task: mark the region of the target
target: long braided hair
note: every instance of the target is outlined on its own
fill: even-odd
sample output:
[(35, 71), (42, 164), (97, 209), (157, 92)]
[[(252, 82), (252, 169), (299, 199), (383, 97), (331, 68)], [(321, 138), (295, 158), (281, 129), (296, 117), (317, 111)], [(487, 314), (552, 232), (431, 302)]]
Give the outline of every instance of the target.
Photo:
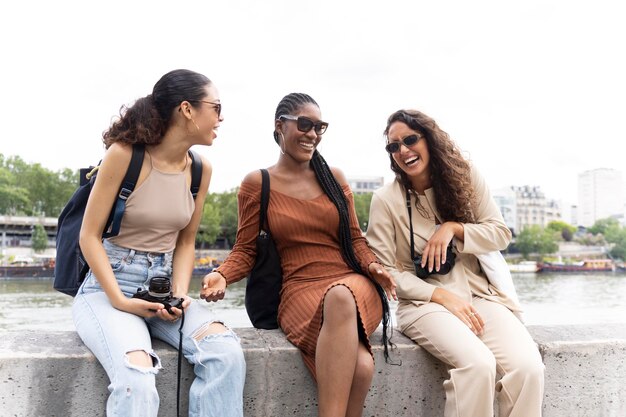
[[(358, 274), (369, 277), (362, 269), (354, 252), (350, 230), (350, 211), (343, 191), (321, 154), (316, 149), (311, 161), (311, 166), (322, 189), (337, 208), (339, 215), (339, 239), (343, 257), (348, 266)], [(303, 93), (291, 93), (284, 97), (276, 108), (275, 121), (282, 115), (294, 115), (303, 105), (312, 104), (320, 108), (316, 101), (308, 95)], [(391, 322), (389, 304), (385, 292), (381, 285), (370, 278), (377, 290), (381, 299), (383, 311), (383, 335), (382, 339), (385, 359), (389, 364), (389, 345), (393, 346), (388, 334)], [(279, 134), (275, 129), (273, 138), (280, 145)]]

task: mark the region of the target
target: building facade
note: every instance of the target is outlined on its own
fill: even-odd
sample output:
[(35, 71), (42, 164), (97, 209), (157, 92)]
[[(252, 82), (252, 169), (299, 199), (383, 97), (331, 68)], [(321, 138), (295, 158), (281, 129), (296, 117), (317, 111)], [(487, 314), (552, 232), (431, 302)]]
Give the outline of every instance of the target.
[(558, 201), (546, 198), (539, 186), (513, 186), (506, 188), (494, 190), (493, 197), (501, 212), (506, 224), (514, 234), (518, 234), (526, 227), (532, 225), (546, 226), (552, 221), (562, 220), (562, 212), (560, 203)]
[(578, 175), (578, 204), (577, 209), (578, 225), (589, 227), (593, 225), (597, 220), (605, 218), (613, 217), (623, 221), (624, 213), (624, 185), (621, 171), (613, 169), (601, 168), (583, 172)]
[(355, 177), (351, 178), (347, 178), (351, 189), (354, 194), (358, 194), (371, 193), (384, 185), (384, 177)]

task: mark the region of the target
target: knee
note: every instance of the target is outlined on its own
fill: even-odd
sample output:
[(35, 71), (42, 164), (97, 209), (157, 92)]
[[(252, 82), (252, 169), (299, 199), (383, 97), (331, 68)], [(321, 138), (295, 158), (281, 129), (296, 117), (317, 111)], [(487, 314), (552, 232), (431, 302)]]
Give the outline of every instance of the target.
[(242, 348), (236, 335), (230, 330), (225, 331), (227, 332), (208, 335), (198, 343), (198, 350), (194, 356), (197, 362), (207, 368), (217, 367), (223, 372), (245, 373), (245, 360)]
[(158, 401), (158, 395), (155, 384), (155, 375), (161, 367), (159, 358), (153, 353), (149, 353), (142, 351), (135, 351), (126, 353), (125, 370), (116, 372), (117, 379), (111, 383), (111, 391), (119, 397), (123, 397), (130, 401), (136, 400), (141, 402), (150, 401)]
[(510, 379), (519, 382), (519, 385), (522, 386), (529, 383), (534, 384), (543, 384), (545, 367), (539, 355), (538, 354), (526, 360), (519, 361), (511, 371), (507, 373), (508, 379)]
[(486, 352), (481, 355), (477, 355), (477, 356), (473, 358), (467, 367), (470, 373), (476, 377), (478, 381), (479, 380), (485, 379), (489, 381), (494, 381), (496, 376), (496, 361), (494, 355), (490, 352)]
[(327, 292), (324, 298), (324, 319), (335, 317), (339, 318), (343, 321), (352, 318), (356, 318), (356, 304), (352, 292), (345, 285), (336, 285)]
[(368, 388), (372, 378), (375, 368), (374, 362), (372, 357), (367, 350), (363, 353), (359, 353), (355, 369), (354, 379), (358, 382), (362, 381), (367, 382)]

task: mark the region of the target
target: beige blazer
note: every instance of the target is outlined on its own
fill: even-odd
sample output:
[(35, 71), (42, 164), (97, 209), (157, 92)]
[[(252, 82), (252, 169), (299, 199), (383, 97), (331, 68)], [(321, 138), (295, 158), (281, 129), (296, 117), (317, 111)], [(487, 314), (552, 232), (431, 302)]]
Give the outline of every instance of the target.
[[(411, 256), (409, 220), (404, 189), (397, 180), (375, 191), (371, 201), (369, 223), (366, 236), (370, 245), (380, 260), (396, 281), (399, 302), (397, 312), (398, 325), (401, 331), (412, 324), (421, 316), (433, 310), (434, 305), (430, 301), (435, 287), (442, 287), (470, 303), (475, 295), (502, 304), (516, 313), (519, 309), (516, 303), (490, 284), (481, 268), (475, 254), (506, 249), (512, 236), (503, 219), (482, 176), (472, 167), (471, 175), (477, 201), (474, 208), (475, 223), (464, 223), (464, 243), (455, 239), (456, 264), (447, 275), (434, 274), (423, 280), (416, 276)], [(419, 196), (420, 202), (428, 214), (426, 218), (415, 206), (415, 196), (411, 197), (412, 217), (416, 254), (421, 254), (428, 240), (436, 230), (436, 220), (439, 216), (433, 189), (427, 189), (424, 195)], [(445, 219), (439, 219), (439, 223), (444, 223)]]

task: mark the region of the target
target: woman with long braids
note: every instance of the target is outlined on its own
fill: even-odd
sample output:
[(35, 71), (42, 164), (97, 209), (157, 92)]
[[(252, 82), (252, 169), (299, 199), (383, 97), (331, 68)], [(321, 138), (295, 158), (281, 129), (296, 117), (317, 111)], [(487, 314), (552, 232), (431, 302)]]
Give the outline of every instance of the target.
[[(395, 282), (378, 262), (359, 229), (350, 188), (342, 171), (329, 167), (316, 149), (328, 124), (322, 121), (318, 104), (307, 94), (293, 93), (281, 99), (275, 114), (274, 138), (280, 148), (280, 155), (276, 164), (268, 169), (271, 178), (268, 224), (280, 256), (283, 273), (283, 284), (278, 319), (279, 325), (290, 341), (300, 349), (304, 362), (317, 382), (319, 416), (361, 416), (373, 375), (374, 365), (369, 337), (383, 320), (383, 334), (387, 334), (389, 322), (388, 297), (395, 297)], [(218, 269), (205, 277), (201, 296), (208, 301), (222, 299), (226, 286), (247, 276), (254, 265), (259, 221), (261, 178), (260, 170), (245, 176), (239, 191), (239, 225), (236, 242), (230, 255)]]
[[(517, 303), (507, 294), (492, 284), (482, 270), (476, 255), (505, 249), (511, 239), (511, 235), (483, 179), (472, 165), (464, 159), (456, 145), (434, 120), (421, 112), (413, 110), (398, 110), (389, 117), (384, 133), (387, 139), (386, 148), (396, 180), (375, 192), (371, 201), (367, 238), (378, 257), (397, 282), (399, 303), (397, 311), (398, 326), (402, 332), (448, 366), (450, 376), (444, 383), (446, 398), (444, 416), (449, 417), (493, 417), (494, 395), (498, 393), (499, 417), (540, 417), (542, 408), (544, 367), (536, 345), (523, 324), (515, 315), (518, 311)], [(502, 376), (496, 384), (496, 374)]]

